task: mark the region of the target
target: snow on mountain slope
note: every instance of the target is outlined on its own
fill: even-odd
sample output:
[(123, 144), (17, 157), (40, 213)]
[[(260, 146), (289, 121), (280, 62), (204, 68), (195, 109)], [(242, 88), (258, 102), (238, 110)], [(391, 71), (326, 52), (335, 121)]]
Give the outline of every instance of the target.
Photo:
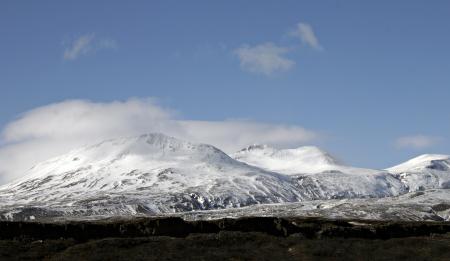
[(296, 181), (299, 189), (309, 196), (312, 199), (350, 198), (357, 197), (383, 197), (402, 194), (407, 192), (405, 187), (396, 177), (385, 171), (357, 168), (343, 165), (335, 159), (329, 154), (316, 147), (308, 146), (302, 147), (295, 149), (286, 149), (280, 150), (263, 145), (254, 145), (237, 152), (231, 156), (235, 159), (267, 170), (289, 175)]
[(384, 197), (397, 196), (408, 192), (407, 188), (401, 181), (391, 174), (387, 172), (383, 172), (363, 171), (358, 173), (337, 171), (331, 170), (333, 171), (325, 171), (315, 174), (298, 175), (292, 176), (297, 182), (298, 188), (306, 194), (310, 196), (310, 199), (328, 199), (351, 198), (380, 198)]
[(450, 155), (425, 154), (412, 159), (399, 165), (386, 169), (390, 172), (396, 174), (409, 189), (411, 191), (416, 191), (435, 188), (439, 188), (450, 189)]
[[(183, 211), (216, 209), (238, 207), (264, 203), (275, 203), (292, 202), (321, 199), (383, 197), (399, 195), (406, 192), (405, 186), (397, 179), (387, 172), (359, 169), (339, 165), (332, 157), (316, 148), (310, 147), (276, 153), (277, 167), (282, 168), (285, 160), (288, 172), (278, 173), (267, 168), (267, 170), (235, 160), (213, 146), (182, 141), (162, 134), (147, 134), (139, 137), (111, 140), (79, 149), (41, 163), (29, 170), (26, 176), (12, 183), (0, 187), (0, 219), (13, 216), (34, 215), (80, 216), (99, 215), (112, 216), (117, 215), (170, 213)], [(254, 157), (265, 156), (259, 162), (270, 162), (271, 154), (258, 152)], [(309, 174), (299, 170), (304, 166), (308, 167)], [(295, 160), (301, 158), (300, 163)]]
[(306, 146), (295, 149), (288, 149), (280, 150), (264, 145), (252, 145), (237, 152), (231, 155), (233, 158), (251, 165), (257, 166), (270, 171), (273, 171), (290, 175), (292, 174), (305, 173), (317, 173), (326, 170), (332, 169), (339, 164), (332, 156), (316, 147), (312, 146)]
[(442, 221), (450, 221), (450, 190), (446, 189), (435, 189), (431, 190), (409, 193), (396, 197), (377, 198), (367, 199), (346, 199), (316, 200), (304, 202), (277, 204), (254, 205), (237, 209), (227, 209), (212, 211), (196, 211), (176, 214), (188, 220), (231, 218), (256, 216), (297, 217), (295, 216), (310, 217), (323, 217), (337, 219), (356, 219), (379, 220)]
[(235, 159), (246, 163), (250, 165), (257, 166), (264, 169), (288, 175), (307, 174), (316, 174), (322, 172), (336, 171), (353, 174), (372, 174), (379, 173), (379, 170), (357, 168), (344, 165), (333, 157), (328, 153), (314, 146), (305, 146), (294, 149), (277, 149), (264, 145), (252, 145), (237, 152), (231, 155)]
[(119, 203), (120, 208), (134, 205), (151, 212), (169, 212), (196, 209), (235, 207), (251, 204), (296, 201), (301, 200), (301, 196), (295, 188), (289, 177), (252, 167), (234, 160), (221, 151), (210, 145), (189, 143), (159, 134), (150, 134), (134, 138), (111, 140), (92, 146), (73, 151), (65, 155), (46, 161), (32, 168), (26, 176), (19, 180), (0, 188), (0, 204), (12, 204), (54, 206), (83, 206), (87, 204), (100, 209), (110, 207), (107, 205)]

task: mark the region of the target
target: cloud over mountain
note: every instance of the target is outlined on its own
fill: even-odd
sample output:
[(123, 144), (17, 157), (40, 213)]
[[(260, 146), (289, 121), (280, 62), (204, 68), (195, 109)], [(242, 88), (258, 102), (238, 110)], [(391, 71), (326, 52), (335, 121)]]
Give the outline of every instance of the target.
[(97, 142), (106, 139), (133, 136), (151, 132), (161, 132), (175, 137), (214, 145), (228, 152), (232, 152), (250, 144), (260, 142), (280, 146), (291, 146), (309, 142), (318, 138), (318, 134), (314, 132), (295, 125), (281, 125), (262, 123), (244, 120), (200, 121), (194, 121), (186, 119), (178, 119), (173, 111), (158, 105), (154, 99), (130, 99), (126, 101), (116, 101), (104, 103), (98, 103), (85, 100), (69, 100), (36, 108), (23, 114), (16, 120), (8, 124), (2, 131), (0, 153), (0, 182), (8, 181), (19, 176), (27, 169), (38, 162), (65, 152), (77, 147)]

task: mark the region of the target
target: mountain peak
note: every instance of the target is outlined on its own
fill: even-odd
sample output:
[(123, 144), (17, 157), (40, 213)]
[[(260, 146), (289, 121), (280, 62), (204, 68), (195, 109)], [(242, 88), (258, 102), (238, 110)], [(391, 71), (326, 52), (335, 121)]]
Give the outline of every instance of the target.
[(311, 157), (321, 158), (327, 162), (331, 164), (338, 164), (337, 160), (332, 157), (329, 153), (316, 146), (300, 146), (302, 147), (297, 147), (299, 148), (285, 150), (285, 151), (298, 155), (306, 156), (307, 155)]
[(149, 133), (143, 134), (139, 136), (127, 137), (113, 139), (109, 139), (88, 147), (86, 148), (92, 148), (99, 147), (106, 144), (120, 145), (123, 144), (133, 145), (138, 144), (145, 144), (154, 146), (159, 147), (166, 147), (170, 145), (174, 146), (175, 145), (179, 146), (183, 144), (189, 144), (189, 142), (183, 141), (173, 137), (161, 133), (155, 132), (157, 133)]
[(77, 150), (78, 152), (82, 151), (87, 152), (91, 151), (94, 152), (99, 152), (102, 154), (131, 154), (154, 155), (158, 155), (172, 153), (190, 154), (194, 155), (197, 154), (220, 153), (226, 155), (225, 153), (211, 145), (199, 143), (193, 143), (160, 133), (149, 133), (138, 136), (105, 140), (97, 144), (82, 148)]
[(143, 134), (138, 137), (138, 140), (146, 140), (146, 142), (150, 144), (155, 144), (174, 143), (186, 143), (176, 138), (162, 133), (156, 132), (154, 133), (149, 133)]
[(339, 165), (339, 162), (326, 152), (315, 146), (304, 146), (293, 149), (277, 149), (264, 145), (252, 145), (239, 151), (232, 155), (233, 158), (251, 165), (259, 166), (267, 170), (290, 174), (301, 173), (311, 173), (327, 169), (331, 166)]
[(450, 155), (436, 154), (424, 154), (419, 156), (418, 156), (398, 165), (392, 167), (387, 169), (389, 171), (394, 173), (405, 172), (415, 171), (427, 169), (430, 170), (450, 170)]

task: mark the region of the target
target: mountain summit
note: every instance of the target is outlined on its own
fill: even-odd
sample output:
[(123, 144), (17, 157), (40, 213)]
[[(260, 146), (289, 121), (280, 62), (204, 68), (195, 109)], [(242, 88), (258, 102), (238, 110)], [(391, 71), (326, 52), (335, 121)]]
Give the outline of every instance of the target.
[(253, 145), (232, 154), (232, 157), (240, 161), (263, 168), (264, 169), (290, 175), (292, 174), (305, 173), (315, 173), (330, 169), (341, 164), (329, 154), (315, 146), (305, 146), (294, 149), (283, 149), (281, 150), (270, 147), (266, 145)]
[(393, 167), (386, 170), (397, 175), (406, 185), (410, 191), (416, 191), (437, 188), (450, 189), (450, 155), (428, 154), (424, 154)]

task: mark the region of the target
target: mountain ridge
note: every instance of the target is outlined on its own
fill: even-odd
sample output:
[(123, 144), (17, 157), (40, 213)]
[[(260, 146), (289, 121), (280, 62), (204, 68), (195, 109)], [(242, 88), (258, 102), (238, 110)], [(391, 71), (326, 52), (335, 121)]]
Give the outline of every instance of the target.
[[(169, 213), (197, 210), (236, 208), (258, 204), (298, 202), (318, 200), (368, 198), (381, 198), (401, 195), (418, 189), (411, 185), (412, 181), (397, 173), (391, 173), (386, 170), (370, 170), (343, 165), (326, 152), (314, 146), (301, 147), (296, 149), (280, 150), (268, 146), (252, 145), (230, 156), (212, 145), (193, 143), (177, 139), (160, 133), (151, 133), (133, 137), (107, 140), (93, 145), (80, 148), (38, 164), (28, 171), (27, 175), (13, 182), (0, 187), (0, 218), (7, 219), (19, 213), (47, 213), (43, 215), (81, 216), (102, 215), (106, 216)], [(273, 167), (271, 157), (276, 161), (275, 167), (284, 165), (290, 168), (278, 169)], [(440, 188), (438, 183), (428, 184), (427, 188)], [(249, 155), (254, 159), (261, 158), (255, 162), (249, 161)], [(440, 178), (448, 174), (438, 172)]]

